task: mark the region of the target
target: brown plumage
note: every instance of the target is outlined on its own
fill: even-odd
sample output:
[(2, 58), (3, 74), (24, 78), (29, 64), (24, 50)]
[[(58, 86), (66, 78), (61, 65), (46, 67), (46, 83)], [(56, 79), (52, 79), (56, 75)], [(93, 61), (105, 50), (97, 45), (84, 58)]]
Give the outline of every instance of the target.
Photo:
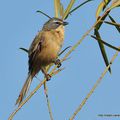
[(56, 18), (52, 18), (44, 24), (43, 28), (38, 34), (33, 41), (30, 47), (28, 52), (29, 58), (29, 71), (28, 76), (24, 85), (16, 102), (16, 104), (20, 104), (27, 93), (29, 89), (31, 83), (34, 76), (41, 70), (44, 74), (47, 80), (51, 79), (49, 74), (47, 74), (45, 67), (50, 64), (52, 63), (59, 64), (58, 66), (60, 65), (60, 61), (57, 59), (58, 55), (59, 52), (62, 46), (64, 38), (64, 26), (67, 25), (67, 22), (64, 22), (63, 20)]

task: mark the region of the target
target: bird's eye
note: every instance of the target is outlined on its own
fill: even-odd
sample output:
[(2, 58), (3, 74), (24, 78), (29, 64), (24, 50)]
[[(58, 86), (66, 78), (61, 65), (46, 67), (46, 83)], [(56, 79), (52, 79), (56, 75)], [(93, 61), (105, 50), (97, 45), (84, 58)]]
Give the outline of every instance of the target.
[(58, 22), (54, 22), (59, 25), (62, 23)]

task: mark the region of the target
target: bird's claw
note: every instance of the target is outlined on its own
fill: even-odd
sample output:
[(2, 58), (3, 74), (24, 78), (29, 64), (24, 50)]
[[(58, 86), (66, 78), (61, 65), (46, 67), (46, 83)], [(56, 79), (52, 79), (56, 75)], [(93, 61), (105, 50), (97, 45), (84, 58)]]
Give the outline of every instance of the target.
[(54, 63), (55, 63), (55, 66), (56, 64), (58, 69), (61, 65), (62, 65), (60, 59), (56, 59)]
[(51, 75), (50, 74), (46, 74), (45, 76), (47, 81), (49, 81), (51, 79)]

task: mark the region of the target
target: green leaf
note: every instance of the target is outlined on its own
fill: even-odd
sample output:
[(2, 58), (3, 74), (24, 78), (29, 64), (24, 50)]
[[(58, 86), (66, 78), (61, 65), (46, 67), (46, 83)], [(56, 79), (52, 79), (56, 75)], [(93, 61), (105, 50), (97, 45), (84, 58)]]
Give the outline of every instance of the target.
[(104, 41), (103, 40), (92, 35), (91, 36), (91, 37), (98, 41), (99, 41), (105, 45), (115, 50), (120, 51), (120, 48), (118, 48)]
[(111, 0), (103, 0), (99, 5), (96, 11), (96, 18), (97, 20), (102, 10), (104, 10)]
[(115, 25), (116, 23), (116, 22), (113, 18), (113, 17), (109, 15), (110, 20), (113, 22), (115, 26), (119, 33), (120, 33), (120, 25), (119, 27), (120, 24), (117, 25), (119, 26)]
[(69, 12), (67, 16), (64, 18), (67, 19), (68, 17), (68, 16), (79, 8), (83, 6), (85, 4), (91, 1), (94, 1), (92, 0), (86, 0), (86, 1), (82, 3)]
[(110, 2), (111, 1), (113, 0), (104, 0), (105, 6), (103, 7), (103, 11)]
[[(108, 57), (107, 56), (104, 45), (103, 44), (103, 43), (98, 40), (98, 43), (103, 57), (104, 61), (107, 67), (109, 64)], [(97, 38), (101, 39), (101, 37), (98, 31), (98, 30), (95, 29), (94, 31), (94, 35), (95, 34)], [(111, 68), (109, 68), (109, 72), (111, 73)]]
[(112, 4), (109, 9), (110, 9), (110, 10), (119, 6), (120, 6), (120, 0), (114, 0)]
[(51, 18), (51, 17), (42, 11), (41, 10), (37, 10), (36, 12), (40, 13), (49, 18), (50, 20)]
[(112, 22), (106, 21), (104, 21), (104, 23), (115, 26), (119, 33), (120, 33), (120, 24)]
[(30, 51), (24, 48), (18, 48), (20, 49), (27, 53)]
[(112, 25), (119, 28), (120, 26), (120, 24), (112, 22), (106, 21), (103, 22), (110, 25)]
[(66, 10), (65, 11), (64, 16), (63, 14), (63, 18), (64, 20), (69, 13), (71, 9), (75, 2), (75, 0), (71, 0)]
[(99, 20), (101, 21), (97, 24), (96, 24), (95, 28), (97, 29), (95, 30), (99, 30), (101, 26), (103, 23), (103, 22), (109, 14), (110, 10), (108, 10), (103, 14), (104, 15), (97, 20), (101, 19)]
[(58, 56), (62, 55), (65, 51), (71, 47), (73, 46), (69, 46), (67, 47), (58, 54)]
[(96, 11), (96, 20), (98, 18), (104, 6), (105, 5), (103, 1), (99, 4), (99, 5)]

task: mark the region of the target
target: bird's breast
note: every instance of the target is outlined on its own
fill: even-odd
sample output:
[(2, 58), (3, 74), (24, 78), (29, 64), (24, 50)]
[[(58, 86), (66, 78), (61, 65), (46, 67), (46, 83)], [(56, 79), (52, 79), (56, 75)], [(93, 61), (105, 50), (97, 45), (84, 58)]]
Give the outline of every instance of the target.
[(52, 31), (48, 31), (50, 32), (46, 32), (45, 35), (45, 40), (41, 51), (38, 57), (40, 58), (38, 58), (42, 64), (43, 65), (47, 65), (51, 63), (52, 61), (53, 63), (53, 59), (54, 61), (57, 57), (63, 43), (63, 39), (64, 39), (62, 35), (61, 37), (59, 32), (58, 34), (58, 31), (53, 31), (55, 32)]

